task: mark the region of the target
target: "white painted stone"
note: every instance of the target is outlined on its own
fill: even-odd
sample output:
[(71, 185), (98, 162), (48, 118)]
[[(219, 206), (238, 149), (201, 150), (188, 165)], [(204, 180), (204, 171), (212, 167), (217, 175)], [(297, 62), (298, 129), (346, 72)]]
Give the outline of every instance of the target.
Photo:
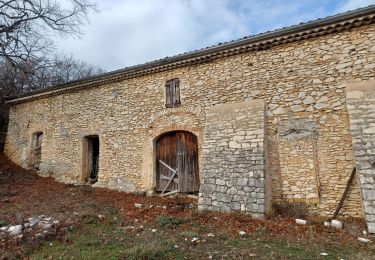
[(367, 243), (371, 242), (371, 240), (361, 237), (358, 237), (358, 240), (362, 242)]
[(307, 221), (302, 219), (296, 219), (295, 222), (296, 220), (296, 224), (302, 225), (306, 225), (307, 223)]
[(337, 220), (332, 220), (331, 222), (331, 226), (338, 229), (342, 229), (343, 225), (341, 221)]
[(367, 223), (368, 232), (371, 234), (375, 234), (375, 223)]

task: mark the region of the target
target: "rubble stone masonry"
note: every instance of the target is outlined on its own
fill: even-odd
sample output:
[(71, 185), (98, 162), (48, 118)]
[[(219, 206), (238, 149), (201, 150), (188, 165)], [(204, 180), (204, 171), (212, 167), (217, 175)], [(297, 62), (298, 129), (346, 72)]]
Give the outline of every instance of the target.
[(206, 113), (206, 125), (204, 133), (203, 164), (203, 180), (201, 186), (199, 197), (199, 209), (206, 210), (218, 210), (223, 212), (238, 211), (250, 212), (255, 217), (263, 217), (265, 212), (266, 203), (265, 160), (265, 138), (264, 103), (261, 99), (249, 102), (235, 103), (214, 106)]
[[(215, 190), (224, 189), (220, 196), (226, 197), (233, 192), (240, 196), (248, 196), (248, 191), (255, 204), (249, 204), (250, 211), (262, 214), (262, 200), (266, 197), (275, 203), (288, 202), (305, 202), (311, 205), (316, 214), (331, 216), (338, 204), (355, 163), (345, 95), (345, 82), (362, 82), (375, 79), (375, 26), (370, 24), (337, 33), (289, 43), (259, 51), (251, 51), (198, 64), (132, 78), (99, 86), (36, 99), (15, 104), (11, 107), (9, 127), (5, 150), (10, 158), (24, 167), (28, 166), (33, 132), (44, 132), (40, 170), (41, 174), (50, 175), (58, 180), (71, 183), (81, 182), (83, 137), (98, 134), (100, 141), (99, 179), (97, 185), (133, 192), (154, 190), (155, 184), (154, 140), (167, 131), (182, 130), (192, 132), (198, 137), (199, 167), (203, 195), (209, 183), (215, 179)], [(247, 117), (248, 110), (244, 110), (244, 126), (237, 123), (242, 121), (225, 122), (226, 114), (217, 126), (219, 132), (212, 132), (210, 124), (212, 109), (219, 106), (252, 101), (263, 100), (265, 109)], [(245, 151), (243, 158), (251, 158), (240, 167), (246, 178), (237, 180), (232, 189), (226, 186), (235, 176), (214, 167), (213, 147), (221, 147), (219, 143), (211, 143), (220, 133), (223, 137), (224, 161), (237, 162), (239, 155), (229, 151)], [(260, 155), (262, 142), (258, 142), (258, 136), (246, 143), (230, 141), (231, 133), (227, 131), (233, 122), (233, 133), (246, 132), (254, 129), (246, 129), (250, 118), (255, 118), (254, 124), (259, 126), (264, 123), (264, 172), (254, 173), (258, 179), (251, 179), (253, 163), (261, 165), (261, 158), (252, 160)], [(356, 178), (349, 192), (341, 212), (342, 216), (363, 217), (359, 183)], [(165, 108), (165, 82), (173, 78), (180, 78), (181, 106), (176, 108)], [(204, 196), (200, 201), (200, 207), (228, 208), (217, 199)], [(229, 205), (231, 210), (241, 210), (242, 204), (238, 203)], [(249, 145), (246, 149), (239, 150), (238, 144)], [(223, 180), (214, 176), (215, 171), (223, 176)], [(310, 125), (299, 129), (292, 125)], [(262, 192), (266, 186), (265, 182), (269, 182), (269, 188)], [(371, 199), (372, 193), (363, 195)], [(217, 167), (222, 166), (218, 158)], [(233, 107), (236, 117), (240, 117)]]
[(375, 233), (375, 80), (362, 83), (347, 83), (347, 104), (350, 120), (350, 129), (352, 133), (352, 137), (356, 161), (357, 171), (360, 177), (360, 181), (362, 190), (363, 203), (365, 215), (367, 222), (368, 229), (370, 233)]

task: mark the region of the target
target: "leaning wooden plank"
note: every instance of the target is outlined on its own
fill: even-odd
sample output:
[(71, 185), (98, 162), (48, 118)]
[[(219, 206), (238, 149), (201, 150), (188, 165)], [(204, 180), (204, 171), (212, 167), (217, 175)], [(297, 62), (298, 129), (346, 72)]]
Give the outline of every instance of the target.
[(177, 169), (175, 170), (168, 165), (164, 162), (161, 160), (159, 160), (159, 162), (170, 170), (174, 173), (178, 170)]
[[(165, 180), (169, 180), (172, 178), (164, 175), (160, 175), (160, 179)], [(178, 177), (176, 180), (176, 178), (172, 180), (176, 183), (178, 183)]]
[(179, 190), (173, 190), (175, 191), (171, 191), (161, 195), (162, 196), (168, 196), (174, 194), (179, 193)]
[(165, 194), (164, 193), (167, 189), (176, 175), (178, 171), (178, 168), (173, 174), (171, 177), (171, 179), (170, 179), (165, 187), (162, 192), (161, 195)]

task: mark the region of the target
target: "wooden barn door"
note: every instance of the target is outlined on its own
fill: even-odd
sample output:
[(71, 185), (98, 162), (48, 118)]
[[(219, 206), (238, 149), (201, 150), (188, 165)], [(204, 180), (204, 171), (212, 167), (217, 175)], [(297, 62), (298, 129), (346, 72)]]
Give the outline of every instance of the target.
[[(168, 133), (160, 137), (156, 142), (156, 163), (157, 167), (156, 180), (157, 184), (156, 187), (157, 191), (177, 191), (187, 193), (199, 191), (198, 159), (197, 137), (189, 132), (178, 131)], [(172, 175), (174, 177), (171, 181)]]

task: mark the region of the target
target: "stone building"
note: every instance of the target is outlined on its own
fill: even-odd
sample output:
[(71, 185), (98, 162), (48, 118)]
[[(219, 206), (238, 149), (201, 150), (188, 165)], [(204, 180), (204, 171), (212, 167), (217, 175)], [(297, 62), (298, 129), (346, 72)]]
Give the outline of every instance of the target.
[(341, 216), (366, 217), (369, 230), (375, 233), (375, 17), (375, 6), (366, 8), (254, 36), (108, 73), (87, 79), (11, 98), (7, 101), (11, 106), (9, 126), (5, 152), (14, 161), (24, 167), (34, 167), (43, 175), (52, 176), (61, 182), (89, 184), (132, 192), (159, 192), (163, 195), (178, 192), (199, 193), (199, 209), (248, 212), (257, 217), (262, 217), (273, 203), (303, 203), (308, 205), (312, 213), (330, 217), (336, 209), (356, 165), (357, 171), (340, 212)]

